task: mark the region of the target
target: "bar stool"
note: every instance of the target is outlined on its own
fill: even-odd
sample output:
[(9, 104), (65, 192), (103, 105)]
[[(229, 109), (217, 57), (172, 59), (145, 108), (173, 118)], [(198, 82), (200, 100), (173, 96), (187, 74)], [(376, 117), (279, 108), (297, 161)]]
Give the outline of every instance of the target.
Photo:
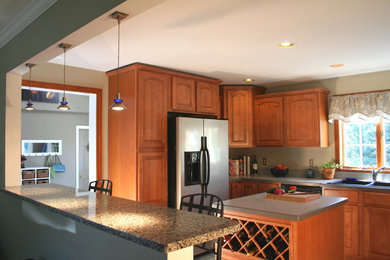
[[(222, 200), (218, 196), (211, 194), (207, 194), (200, 193), (196, 194), (192, 194), (181, 197), (180, 210), (185, 210), (196, 213), (202, 214), (206, 214), (212, 216), (219, 217), (223, 218), (223, 214), (224, 206)], [(195, 247), (200, 248), (206, 252), (204, 252), (193, 257), (198, 257), (203, 255), (207, 253), (213, 253), (217, 256), (216, 259), (219, 260), (221, 259), (222, 248), (223, 238), (221, 237), (217, 239), (217, 250), (210, 248), (206, 247), (206, 243), (202, 243), (201, 245), (195, 245)]]
[(112, 195), (112, 189), (113, 185), (111, 181), (110, 180), (102, 179), (103, 180), (98, 180), (90, 182), (88, 190), (91, 191), (92, 189), (92, 191), (107, 195)]

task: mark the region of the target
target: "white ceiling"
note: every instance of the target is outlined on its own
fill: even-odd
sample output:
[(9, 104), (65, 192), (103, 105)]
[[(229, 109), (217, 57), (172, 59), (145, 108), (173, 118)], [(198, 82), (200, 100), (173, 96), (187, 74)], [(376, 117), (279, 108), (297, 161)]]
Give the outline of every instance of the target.
[[(390, 21), (390, 0), (226, 0), (168, 0), (123, 22), (121, 26), (121, 66), (136, 62), (141, 62), (209, 76), (223, 80), (225, 84), (244, 84), (243, 79), (247, 77), (255, 78), (254, 85), (275, 86), (316, 79), (330, 78), (390, 69), (390, 32), (388, 28)], [(67, 65), (103, 71), (107, 71), (117, 67), (117, 27), (113, 28), (69, 50), (67, 56)], [(289, 49), (281, 49), (277, 47), (278, 43), (287, 40), (294, 41), (296, 46)], [(52, 62), (63, 64), (62, 55), (52, 60)], [(329, 68), (336, 63), (346, 64), (341, 68)]]

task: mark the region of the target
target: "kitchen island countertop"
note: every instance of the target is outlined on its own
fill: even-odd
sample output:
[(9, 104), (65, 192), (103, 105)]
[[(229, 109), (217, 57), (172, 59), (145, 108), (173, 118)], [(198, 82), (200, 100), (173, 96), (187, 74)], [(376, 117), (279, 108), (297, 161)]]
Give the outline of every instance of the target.
[(224, 201), (225, 211), (239, 212), (266, 217), (295, 221), (300, 221), (344, 204), (347, 202), (347, 198), (322, 196), (318, 199), (307, 202), (299, 202), (279, 200), (268, 198), (266, 198), (266, 193), (252, 195)]
[(238, 223), (230, 220), (163, 207), (153, 205), (90, 192), (78, 192), (72, 188), (54, 184), (39, 184), (14, 187), (8, 187), (0, 190), (2, 192), (33, 204), (85, 224), (158, 251), (167, 253), (217, 238), (226, 234), (233, 233), (237, 231), (239, 227)]

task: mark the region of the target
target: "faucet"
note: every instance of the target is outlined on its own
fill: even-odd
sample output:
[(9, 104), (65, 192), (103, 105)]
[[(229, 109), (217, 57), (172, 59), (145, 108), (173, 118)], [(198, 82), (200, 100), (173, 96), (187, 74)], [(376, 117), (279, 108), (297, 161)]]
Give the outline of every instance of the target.
[(380, 173), (381, 170), (386, 168), (385, 166), (378, 168), (380, 169), (375, 170), (374, 166), (372, 165), (371, 165), (373, 177), (373, 181), (376, 181), (378, 173)]

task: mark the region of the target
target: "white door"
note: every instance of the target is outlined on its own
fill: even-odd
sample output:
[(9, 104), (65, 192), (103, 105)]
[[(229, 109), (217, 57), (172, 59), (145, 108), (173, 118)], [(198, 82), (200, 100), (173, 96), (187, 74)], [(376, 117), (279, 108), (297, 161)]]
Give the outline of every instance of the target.
[(83, 190), (88, 190), (88, 186), (90, 181), (90, 170), (89, 163), (90, 165), (89, 145), (90, 147), (89, 140), (89, 126), (76, 126), (76, 164), (76, 189)]

